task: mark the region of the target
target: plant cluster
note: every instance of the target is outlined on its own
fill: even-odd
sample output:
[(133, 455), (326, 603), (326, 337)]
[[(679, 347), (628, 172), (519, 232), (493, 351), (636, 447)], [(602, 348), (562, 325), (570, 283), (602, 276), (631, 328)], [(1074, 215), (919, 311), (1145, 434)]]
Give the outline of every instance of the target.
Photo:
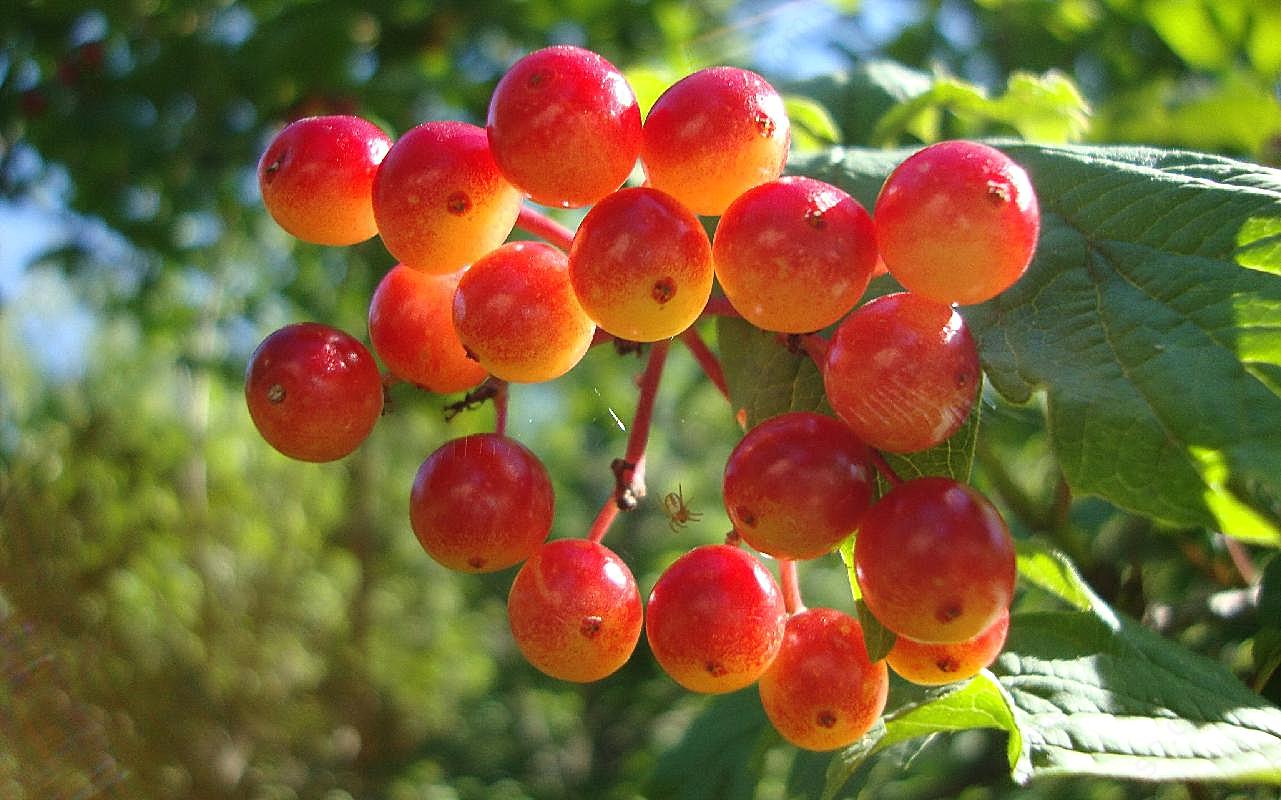
[[(377, 235), (399, 263), (380, 281), (369, 306), (369, 340), (391, 377), (440, 393), (468, 391), (460, 407), (491, 398), (499, 410), (497, 430), (448, 441), (421, 463), (409, 501), (410, 524), (428, 555), (455, 571), (490, 572), (520, 565), (507, 602), (512, 637), (530, 663), (555, 678), (581, 682), (603, 679), (628, 661), (643, 632), (662, 670), (693, 692), (722, 693), (757, 684), (767, 716), (783, 736), (800, 747), (825, 751), (855, 742), (885, 709), (889, 668), (911, 681), (932, 686), (971, 677), (995, 658), (1004, 641), (1015, 582), (1014, 544), (998, 512), (976, 489), (946, 477), (898, 478), (880, 454), (918, 452), (942, 443), (965, 423), (983, 382), (977, 349), (957, 306), (987, 301), (1016, 281), (1030, 262), (1040, 226), (1036, 198), (1025, 171), (999, 151), (978, 143), (950, 140), (903, 160), (882, 187), (873, 215), (840, 188), (806, 176), (783, 177), (791, 130), (780, 94), (756, 73), (732, 67), (705, 68), (670, 86), (644, 118), (623, 74), (594, 52), (563, 46), (536, 51), (517, 62), (495, 86), (485, 128), (454, 121), (427, 121), (395, 140), (357, 116), (295, 120), (270, 143), (258, 166), (264, 204), (283, 228), (306, 242), (347, 246)], [(747, 431), (724, 465), (723, 500), (733, 528), (724, 543), (694, 547), (663, 571), (644, 605), (629, 565), (601, 542), (614, 517), (644, 498), (645, 446), (657, 386), (671, 339), (679, 337), (724, 391), (720, 367), (692, 324), (714, 314), (738, 316), (815, 360), (834, 416), (796, 411), (769, 418)], [(551, 540), (553, 485), (537, 455), (504, 433), (508, 384), (550, 381), (570, 371), (593, 345), (610, 341), (623, 349), (651, 345), (626, 454), (613, 464), (614, 487), (586, 537)], [(384, 384), (369, 350), (350, 335), (321, 324), (303, 322), (269, 335), (250, 360), (245, 386), (249, 410), (264, 439), (288, 456), (313, 462), (341, 458), (361, 444), (382, 411)], [(795, 562), (826, 556), (857, 532), (852, 559), (865, 609), (896, 638), (885, 659), (867, 648), (860, 618), (834, 609), (803, 606)], [(526, 199), (545, 206), (590, 208), (572, 233), (523, 204)], [(886, 269), (904, 289), (860, 304), (873, 276)], [(675, 493), (664, 501), (674, 529), (697, 516)], [(548, 241), (507, 241), (517, 225)], [(625, 186), (639, 161), (644, 185)], [(755, 552), (777, 560), (777, 580)], [(719, 217), (710, 238), (699, 216)]]

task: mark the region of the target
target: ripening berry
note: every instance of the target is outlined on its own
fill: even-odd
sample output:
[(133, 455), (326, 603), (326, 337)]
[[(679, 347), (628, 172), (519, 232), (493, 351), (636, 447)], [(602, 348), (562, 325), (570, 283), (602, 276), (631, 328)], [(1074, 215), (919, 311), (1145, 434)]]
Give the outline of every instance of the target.
[(728, 207), (717, 224), (713, 246), (716, 277), (733, 307), (750, 323), (765, 330), (789, 333), (815, 332), (834, 323), (851, 310), (866, 288), (877, 260), (873, 222), (866, 210), (845, 192), (826, 183), (806, 177), (787, 177), (748, 189)]
[(1005, 610), (995, 622), (974, 637), (958, 643), (942, 644), (929, 644), (918, 642), (905, 636), (898, 636), (886, 659), (891, 669), (902, 678), (918, 685), (936, 686), (968, 679), (993, 662), (1000, 653), (1008, 633), (1009, 613)]
[(871, 502), (874, 480), (867, 448), (839, 419), (810, 412), (790, 412), (767, 419), (748, 432), (731, 453), (725, 466), (723, 492), (725, 507), (737, 533), (752, 547), (774, 557), (795, 560), (811, 559), (829, 552), (855, 531)]
[(678, 335), (698, 319), (710, 296), (714, 275), (711, 245), (699, 219), (670, 196), (654, 189), (637, 187), (621, 189), (597, 203), (580, 223), (569, 252), (569, 269), (574, 291), (586, 313), (606, 332), (628, 341), (650, 342)]
[(888, 177), (877, 200), (874, 213), (878, 248), (889, 271), (905, 288), (943, 303), (972, 304), (984, 302), (1010, 286), (1025, 272), (1034, 253), (1039, 231), (1039, 210), (1036, 196), (1026, 172), (1006, 155), (987, 145), (966, 141), (946, 141), (927, 147), (902, 162)]
[(864, 441), (877, 449), (899, 453), (916, 452), (939, 444), (963, 426), (975, 403), (981, 383), (981, 369), (976, 346), (961, 315), (953, 308), (909, 292), (881, 296), (856, 309), (838, 326), (826, 354), (822, 371), (826, 395), (832, 409)]
[(768, 82), (752, 71), (728, 66), (719, 66), (700, 70), (671, 85), (657, 100), (644, 121), (641, 157), (648, 185), (672, 195), (698, 215), (719, 215), (745, 190), (779, 177), (785, 164), (790, 142), (790, 125), (781, 96)]
[(925, 477), (904, 482), (890, 490), (866, 512), (855, 543), (855, 565), (858, 582), (869, 610), (888, 630), (925, 643), (951, 643), (969, 640), (994, 623), (1011, 605), (1016, 578), (1015, 547), (1004, 522), (990, 502), (973, 488), (949, 478)]
[(486, 370), (497, 377), (514, 382), (540, 382), (559, 377), (576, 365), (589, 348), (596, 328), (578, 302), (570, 284), (565, 253), (543, 242), (510, 242), (482, 257), (463, 275), (453, 300), (453, 322), (461, 342)]
[(687, 552), (662, 573), (652, 590), (647, 605), (646, 636), (654, 656), (666, 673), (685, 688), (701, 693), (725, 693), (751, 685), (770, 664), (781, 645), (786, 614), (782, 594), (775, 579), (756, 558), (743, 549), (727, 545), (704, 545)]
[(291, 235), (308, 242), (327, 245), (350, 245), (369, 239), (376, 233), (372, 195), (375, 176), (391, 145), (391, 139), (373, 123), (355, 116), (335, 115), (303, 118), (290, 123), (272, 141), (260, 159), (257, 170), (260, 190), (265, 206), (275, 221)]
[(515, 225), (522, 199), (521, 193), (504, 178), (492, 156), (484, 129), (457, 121), (431, 121), (416, 126), (397, 140), (385, 157), (373, 185), (373, 205), (379, 233), (388, 251), (400, 261), (414, 268), (438, 275), (456, 272), (505, 241)]
[(888, 689), (888, 674), (884, 661), (871, 662), (865, 646), (861, 626), (853, 617), (832, 609), (814, 608), (793, 615), (787, 622), (783, 644), (769, 669), (760, 677), (759, 690), (763, 709), (776, 730), (788, 741), (798, 747), (816, 751), (832, 750), (854, 743), (870, 729), (885, 708)]
[(265, 440), (284, 455), (304, 461), (317, 462), (333, 461), (349, 454), (370, 434), (383, 409), (383, 384), (373, 356), (363, 344), (343, 331), (318, 323), (297, 323), (273, 332), (257, 347), (248, 364), (245, 382), (246, 401), (253, 422)]
[(485, 379), (487, 373), (481, 365), (467, 356), (454, 328), (452, 316), (452, 302), (461, 274), (433, 275), (398, 264), (383, 277), (374, 292), (369, 309), (368, 324), (373, 349), (394, 376), (438, 394), (462, 391), (475, 387)]
[(553, 519), (554, 492), (546, 470), (537, 456), (515, 440), (498, 434), (482, 433), (447, 441), (421, 464), (412, 487), (410, 502), (410, 523), (426, 553), (449, 569), (472, 573), (491, 572), (511, 567), (532, 555), (548, 537)]
[(620, 70), (598, 54), (575, 46), (559, 45), (532, 52), (515, 63), (497, 84), (489, 103), (487, 133), (494, 158), (509, 181), (540, 204), (565, 207), (588, 206), (618, 188), (627, 179), (639, 155), (641, 143), (641, 116), (635, 95)]
[(559, 539), (542, 545), (522, 566), (512, 585), (508, 600), (508, 616), (513, 638), (527, 661), (543, 672), (558, 679), (576, 682), (592, 682), (608, 676), (627, 662), (638, 643), (642, 626), (642, 603), (635, 579), (624, 561), (603, 545), (582, 539)]

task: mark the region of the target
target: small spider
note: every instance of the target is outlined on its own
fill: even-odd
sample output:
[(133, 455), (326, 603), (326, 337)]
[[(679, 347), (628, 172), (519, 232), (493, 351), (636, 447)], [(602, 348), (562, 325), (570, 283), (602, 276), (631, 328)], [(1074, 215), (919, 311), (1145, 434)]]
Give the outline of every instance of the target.
[(684, 499), (682, 487), (678, 484), (678, 491), (669, 493), (665, 496), (663, 502), (665, 511), (669, 519), (669, 526), (673, 532), (677, 532), (689, 522), (696, 522), (702, 518), (702, 512), (694, 512)]

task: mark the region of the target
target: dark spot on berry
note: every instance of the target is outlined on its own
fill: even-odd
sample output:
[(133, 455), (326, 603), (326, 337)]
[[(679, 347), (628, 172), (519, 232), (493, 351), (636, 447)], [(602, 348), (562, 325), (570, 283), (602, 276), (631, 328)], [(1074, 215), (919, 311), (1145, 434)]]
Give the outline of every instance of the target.
[(949, 673), (956, 672), (959, 668), (958, 662), (952, 657), (945, 656), (938, 659), (935, 663), (936, 667), (943, 673)]
[(287, 154), (287, 150), (282, 150), (275, 160), (268, 164), (264, 170), (264, 180), (270, 184), (276, 175), (281, 170)]
[(817, 230), (823, 230), (826, 226), (826, 222), (824, 218), (824, 212), (819, 209), (807, 209), (804, 215), (805, 221), (813, 228)]
[(538, 70), (529, 76), (527, 83), (528, 88), (537, 89), (549, 82), (551, 76), (548, 70)]
[(837, 721), (837, 717), (835, 713), (826, 709), (818, 713), (816, 721), (819, 726), (825, 728), (829, 729), (835, 726)]
[(468, 195), (460, 191), (451, 194), (447, 199), (446, 203), (448, 211), (452, 214), (460, 216), (470, 210), (472, 205)]
[(467, 564), (474, 569), (481, 569), (485, 564), (485, 559), (475, 556), (468, 559)]
[(941, 623), (949, 623), (962, 615), (963, 609), (960, 601), (953, 601), (941, 606), (936, 610), (935, 615), (936, 619)]
[(1008, 184), (995, 180), (991, 180), (987, 182), (987, 198), (994, 204), (1001, 204), (1010, 202), (1012, 199), (1012, 193), (1011, 188)]
[(603, 625), (603, 620), (601, 616), (596, 615), (584, 616), (580, 625), (580, 633), (585, 637), (592, 640), (600, 631)]
[(964, 388), (970, 384), (971, 378), (970, 373), (966, 372), (961, 372), (956, 375), (956, 386), (959, 388)]
[(267, 398), (270, 403), (277, 404), (283, 402), (286, 392), (283, 386), (279, 384), (274, 384), (267, 390)]
[(763, 138), (770, 138), (776, 130), (777, 124), (769, 115), (764, 112), (758, 111), (755, 115), (753, 121), (758, 131)]
[(709, 661), (705, 663), (705, 668), (708, 673), (714, 677), (720, 677), (727, 674), (727, 670), (723, 665), (718, 662), (713, 661)]
[(757, 523), (757, 520), (753, 512), (748, 508), (740, 506), (735, 511), (736, 515), (741, 522), (749, 527), (755, 527)]
[(671, 277), (664, 277), (654, 283), (651, 292), (653, 299), (660, 304), (664, 304), (673, 298), (676, 293), (677, 289), (675, 282)]

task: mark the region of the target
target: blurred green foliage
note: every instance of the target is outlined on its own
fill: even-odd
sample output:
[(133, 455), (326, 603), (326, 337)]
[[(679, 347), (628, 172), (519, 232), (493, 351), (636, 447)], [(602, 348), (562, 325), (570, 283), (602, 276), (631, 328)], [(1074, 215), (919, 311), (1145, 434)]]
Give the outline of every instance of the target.
[[(784, 747), (742, 698), (693, 698), (660, 675), (643, 646), (624, 671), (592, 687), (557, 684), (525, 665), (507, 637), (503, 599), (512, 574), (454, 576), (425, 558), (406, 524), (407, 493), (418, 463), (442, 440), (490, 425), (487, 408), (444, 424), (441, 399), (396, 386), (392, 413), (351, 459), (324, 466), (291, 463), (262, 444), (240, 397), (244, 361), (262, 335), (290, 321), (315, 318), (361, 333), (370, 290), (391, 261), (377, 241), (337, 251), (296, 243), (273, 226), (258, 201), (253, 169), (266, 140), (286, 120), (306, 113), (359, 112), (398, 133), (427, 118), (480, 119), (500, 71), (527, 50), (562, 40), (594, 48), (636, 76), (651, 101), (667, 79), (710, 62), (756, 67), (796, 98), (814, 141), (896, 145), (960, 134), (1189, 146), (1276, 164), (1281, 154), (1281, 9), (1265, 0), (983, 0), (979, 2), (660, 2), (221, 0), (16, 0), (0, 12), (0, 201), (5, 209), (37, 209), (57, 232), (51, 249), (0, 282), (0, 798), (462, 798), (805, 797), (822, 787), (827, 760)], [(1242, 579), (1220, 539), (1201, 529), (1152, 535), (1154, 524), (1093, 501), (1066, 498), (1039, 413), (992, 400), (985, 409), (976, 481), (1001, 501), (1020, 531), (1049, 531), (1101, 596), (1191, 648), (1221, 661), (1276, 703), (1277, 626), (1241, 597)], [(678, 347), (663, 382), (650, 452), (650, 499), (609, 534), (647, 592), (662, 567), (694, 543), (718, 539), (728, 527), (718, 499), (721, 467), (739, 432), (723, 401)], [(565, 380), (513, 390), (511, 431), (547, 461), (558, 495), (555, 535), (579, 535), (610, 488), (608, 462), (622, 451), (641, 362), (600, 347)], [(973, 732), (892, 749), (856, 774), (846, 792), (899, 797), (1197, 798), (1231, 793), (1198, 785), (1147, 786), (1060, 779), (1020, 789), (1010, 783), (1000, 735)], [(834, 556), (803, 571), (810, 605), (849, 603), (845, 569)], [(678, 485), (704, 520), (673, 536), (655, 500)], [(18, 230), (0, 231), (0, 254), (17, 251)]]

